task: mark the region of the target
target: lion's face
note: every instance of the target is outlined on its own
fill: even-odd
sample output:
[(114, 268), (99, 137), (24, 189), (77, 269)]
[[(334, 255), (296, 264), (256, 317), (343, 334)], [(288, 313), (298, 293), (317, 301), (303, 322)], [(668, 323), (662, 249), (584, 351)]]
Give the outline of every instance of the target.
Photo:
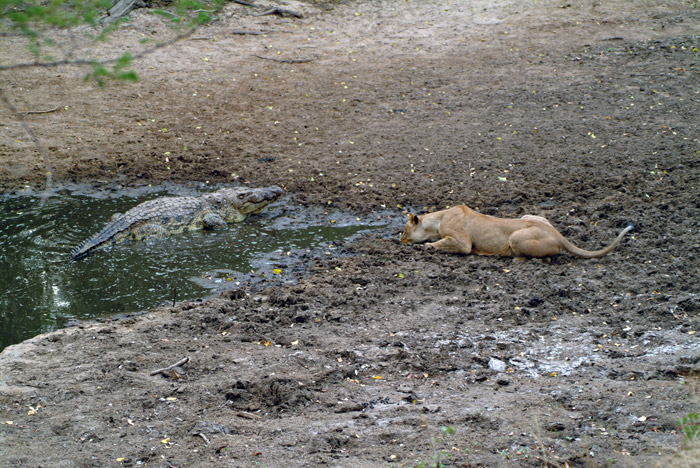
[(406, 225), (405, 224), (405, 229), (401, 237), (400, 242), (404, 244), (408, 244), (418, 242), (426, 241), (423, 230), (420, 225), (420, 218), (417, 216), (410, 213), (408, 215), (408, 221)]

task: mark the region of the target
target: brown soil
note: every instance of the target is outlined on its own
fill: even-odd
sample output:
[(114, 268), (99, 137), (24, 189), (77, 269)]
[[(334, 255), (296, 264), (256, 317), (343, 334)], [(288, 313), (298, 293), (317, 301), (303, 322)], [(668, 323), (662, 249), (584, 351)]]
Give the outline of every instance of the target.
[[(674, 421), (698, 409), (694, 394), (700, 369), (700, 276), (699, 93), (700, 9), (679, 1), (425, 1), (291, 2), (304, 19), (257, 16), (240, 4), (229, 4), (222, 19), (185, 40), (146, 56), (136, 63), (140, 84), (113, 84), (102, 90), (80, 79), (85, 70), (68, 67), (12, 70), (0, 74), (0, 86), (19, 110), (61, 110), (25, 116), (46, 149), (47, 162), (5, 106), (0, 109), (0, 185), (8, 192), (43, 185), (48, 163), (56, 186), (70, 181), (130, 185), (168, 181), (281, 185), (300, 203), (359, 211), (443, 208), (460, 202), (498, 216), (544, 215), (576, 244), (593, 249), (607, 243), (630, 221), (638, 227), (614, 253), (594, 261), (561, 255), (550, 262), (440, 254), (399, 244), (396, 231), (372, 234), (338, 249), (348, 256), (307, 256), (308, 273), (293, 286), (251, 284), (211, 301), (192, 301), (120, 321), (99, 321), (41, 336), (7, 349), (0, 356), (0, 465), (16, 467), (158, 466), (165, 467), (415, 466), (423, 462), (472, 467), (659, 466), (684, 442)], [(158, 18), (137, 10), (109, 44), (73, 52), (111, 57), (117, 47), (137, 49), (140, 38), (170, 35)], [(2, 38), (2, 64), (29, 61), (17, 39)], [(187, 356), (191, 359), (174, 373), (150, 374)], [(679, 466), (699, 466), (685, 451), (675, 458)]]

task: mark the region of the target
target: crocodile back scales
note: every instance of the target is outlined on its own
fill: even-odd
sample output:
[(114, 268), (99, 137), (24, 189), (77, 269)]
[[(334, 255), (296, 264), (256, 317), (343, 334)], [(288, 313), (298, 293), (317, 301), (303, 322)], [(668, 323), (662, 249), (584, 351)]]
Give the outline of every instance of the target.
[(110, 242), (115, 242), (127, 237), (135, 226), (148, 223), (157, 218), (161, 223), (167, 218), (171, 227), (183, 229), (192, 223), (196, 213), (206, 204), (202, 198), (192, 197), (163, 197), (145, 202), (131, 209), (108, 224), (100, 231), (82, 243), (71, 252), (72, 259), (76, 260), (86, 255), (92, 250)]

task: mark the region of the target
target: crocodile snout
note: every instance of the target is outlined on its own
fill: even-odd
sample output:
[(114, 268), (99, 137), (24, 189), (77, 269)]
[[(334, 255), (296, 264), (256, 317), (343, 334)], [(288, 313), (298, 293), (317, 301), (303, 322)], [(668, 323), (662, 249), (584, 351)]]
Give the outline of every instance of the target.
[(267, 195), (266, 199), (270, 199), (275, 200), (284, 194), (284, 192), (282, 188), (278, 186), (273, 186), (269, 187), (267, 191), (266, 190)]
[(265, 187), (267, 188), (254, 189), (249, 193), (247, 197), (239, 195), (239, 198), (243, 198), (250, 202), (257, 203), (265, 201), (273, 201), (277, 199), (284, 194), (284, 190), (277, 186)]

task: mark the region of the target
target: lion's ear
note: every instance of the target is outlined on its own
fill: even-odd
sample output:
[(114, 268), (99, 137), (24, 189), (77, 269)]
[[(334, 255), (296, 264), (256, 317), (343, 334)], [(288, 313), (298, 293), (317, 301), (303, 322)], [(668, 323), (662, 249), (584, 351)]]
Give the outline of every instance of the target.
[(416, 225), (419, 224), (420, 220), (419, 217), (413, 214), (409, 213), (408, 216), (411, 223)]

